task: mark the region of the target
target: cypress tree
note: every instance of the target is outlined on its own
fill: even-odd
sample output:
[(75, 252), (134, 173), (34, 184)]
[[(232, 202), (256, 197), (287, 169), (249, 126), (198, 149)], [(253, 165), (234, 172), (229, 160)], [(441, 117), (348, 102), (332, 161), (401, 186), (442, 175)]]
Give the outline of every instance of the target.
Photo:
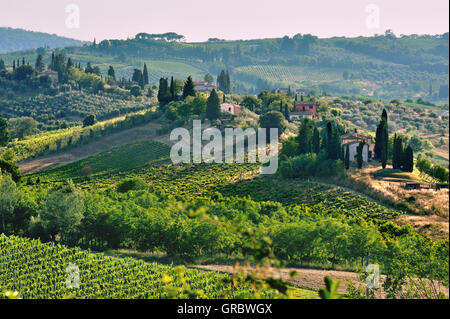
[(41, 72), (45, 69), (44, 68), (43, 58), (41, 54), (39, 54), (36, 60), (35, 66), (36, 72)]
[(164, 78), (161, 78), (160, 80), (158, 94), (158, 100), (160, 104), (161, 107), (163, 107), (169, 103), (170, 101), (170, 94), (168, 86), (168, 80)]
[(149, 83), (149, 77), (148, 70), (145, 62), (144, 64), (143, 73), (143, 77), (144, 85), (148, 85)]
[(68, 69), (74, 65), (73, 62), (69, 56), (66, 67)]
[(171, 80), (171, 81), (169, 89), (170, 94), (171, 98), (172, 101), (176, 101), (178, 98), (176, 93), (176, 89), (174, 79), (172, 75)]
[(311, 153), (312, 149), (312, 145), (313, 129), (311, 123), (309, 119), (305, 118), (299, 127), (299, 132), (297, 137), (297, 141), (299, 146), (299, 154)]
[(317, 127), (314, 127), (312, 142), (312, 152), (316, 154), (318, 154), (320, 151), (320, 136), (319, 131)]
[(13, 61), (13, 70), (17, 69), (16, 68), (16, 64), (14, 59)]
[(215, 120), (220, 118), (220, 100), (214, 88), (211, 92), (209, 97), (207, 101), (206, 113), (206, 117), (212, 122)]
[(341, 151), (341, 149), (339, 137), (337, 133), (333, 128), (331, 122), (328, 122), (326, 130), (326, 141), (325, 146), (328, 158), (331, 159), (335, 160), (339, 159)]
[[(191, 96), (195, 97), (196, 95), (195, 86), (194, 84), (191, 76), (188, 77), (183, 89), (183, 98), (184, 100), (187, 96)], [(214, 92), (217, 96), (217, 94), (214, 89)], [(220, 101), (219, 103), (219, 110), (220, 108)]]
[(6, 67), (4, 62), (1, 58), (0, 60), (0, 71), (5, 70)]
[(280, 113), (283, 113), (283, 103), (284, 102), (280, 101)]
[(359, 169), (361, 169), (363, 165), (363, 152), (365, 143), (364, 142), (360, 142), (358, 147), (357, 148), (357, 157), (356, 155), (357, 160), (357, 164)]
[(350, 156), (349, 144), (346, 144), (345, 150), (345, 154), (344, 159), (345, 168), (348, 170), (350, 166), (350, 159), (349, 154)]
[(114, 66), (109, 66), (108, 72), (108, 76), (112, 77), (115, 82), (116, 80), (115, 71), (113, 67)]
[(393, 145), (392, 162), (393, 169), (397, 169), (398, 167), (398, 159), (399, 161), (398, 154), (398, 138), (396, 134), (394, 136)]
[(287, 120), (289, 120), (289, 117), (288, 106), (289, 105), (285, 104), (284, 109), (284, 115)]
[(385, 109), (383, 110), (380, 123), (377, 128), (376, 135), (375, 149), (375, 154), (376, 158), (380, 159), (382, 164), (383, 170), (386, 166), (388, 157), (388, 143), (389, 139), (388, 130), (388, 124), (387, 113)]
[(408, 146), (405, 151), (405, 161), (404, 170), (407, 172), (413, 172), (414, 168), (414, 157), (412, 148), (408, 144)]

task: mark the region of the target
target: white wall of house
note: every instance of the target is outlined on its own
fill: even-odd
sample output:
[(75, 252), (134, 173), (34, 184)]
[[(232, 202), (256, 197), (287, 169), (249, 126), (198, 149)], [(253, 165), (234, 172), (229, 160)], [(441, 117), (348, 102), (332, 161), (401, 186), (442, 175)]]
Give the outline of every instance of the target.
[[(359, 142), (354, 142), (356, 143), (350, 143), (349, 146), (349, 157), (350, 161), (356, 161), (357, 149), (358, 145), (359, 147)], [(368, 159), (369, 147), (366, 143), (363, 148), (363, 154), (362, 152), (363, 162), (368, 162)], [(344, 145), (344, 156), (347, 148), (346, 145)]]

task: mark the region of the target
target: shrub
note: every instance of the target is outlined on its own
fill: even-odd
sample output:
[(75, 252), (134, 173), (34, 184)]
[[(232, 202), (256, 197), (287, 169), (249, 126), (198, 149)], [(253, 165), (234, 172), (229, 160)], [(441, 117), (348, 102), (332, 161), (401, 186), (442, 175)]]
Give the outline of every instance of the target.
[(141, 190), (147, 188), (147, 185), (143, 179), (136, 177), (135, 178), (127, 179), (120, 183), (117, 187), (117, 191), (123, 193), (134, 190)]

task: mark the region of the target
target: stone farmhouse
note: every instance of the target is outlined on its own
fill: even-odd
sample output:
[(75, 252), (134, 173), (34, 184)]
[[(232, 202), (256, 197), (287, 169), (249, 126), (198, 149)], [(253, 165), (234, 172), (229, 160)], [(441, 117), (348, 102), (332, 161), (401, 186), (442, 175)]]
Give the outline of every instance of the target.
[(222, 103), (221, 106), (221, 112), (224, 113), (228, 113), (236, 115), (239, 115), (242, 109), (242, 108), (240, 105), (231, 103)]
[(347, 147), (345, 146), (349, 145), (349, 157), (350, 161), (356, 161), (357, 149), (359, 146), (360, 142), (364, 142), (363, 151), (362, 153), (363, 161), (367, 163), (373, 156), (374, 150), (374, 144), (372, 144), (370, 137), (365, 136), (361, 135), (356, 132), (350, 132), (341, 136), (341, 144), (344, 148), (344, 154), (345, 154)]
[(203, 81), (194, 81), (194, 83), (195, 89), (199, 92), (211, 92), (214, 88), (217, 92), (217, 87), (215, 84), (211, 84), (207, 82)]

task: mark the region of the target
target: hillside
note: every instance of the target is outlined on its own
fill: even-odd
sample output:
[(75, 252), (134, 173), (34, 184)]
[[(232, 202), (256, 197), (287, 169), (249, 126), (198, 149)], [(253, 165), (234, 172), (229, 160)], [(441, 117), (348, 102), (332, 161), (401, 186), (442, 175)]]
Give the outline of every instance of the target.
[[(375, 37), (341, 38), (320, 39), (310, 35), (300, 35), (275, 39), (194, 43), (177, 42), (141, 37), (125, 40), (106, 40), (94, 46), (70, 47), (61, 50), (61, 52), (84, 65), (89, 62), (99, 67), (105, 76), (110, 64), (115, 67), (117, 78), (130, 78), (134, 68), (141, 68), (144, 62), (148, 65), (151, 83), (157, 83), (160, 77), (174, 77), (185, 78), (190, 74), (196, 79), (202, 79), (205, 74), (209, 73), (215, 76), (223, 69), (228, 69), (232, 77), (233, 92), (256, 93), (263, 89), (295, 87), (299, 90), (314, 90), (338, 95), (345, 94), (370, 96), (388, 98), (416, 98), (420, 96), (435, 101), (448, 101), (448, 33), (442, 35), (430, 36), (409, 36), (395, 37), (389, 34)], [(36, 52), (22, 52), (1, 56), (10, 66), (12, 59), (22, 58), (32, 61), (36, 58)], [(48, 63), (52, 52), (47, 52), (43, 60)]]
[(19, 29), (0, 27), (0, 54), (3, 53), (41, 48), (61, 48), (71, 46), (82, 46), (85, 42), (73, 39), (58, 36), (54, 34), (50, 34)]

